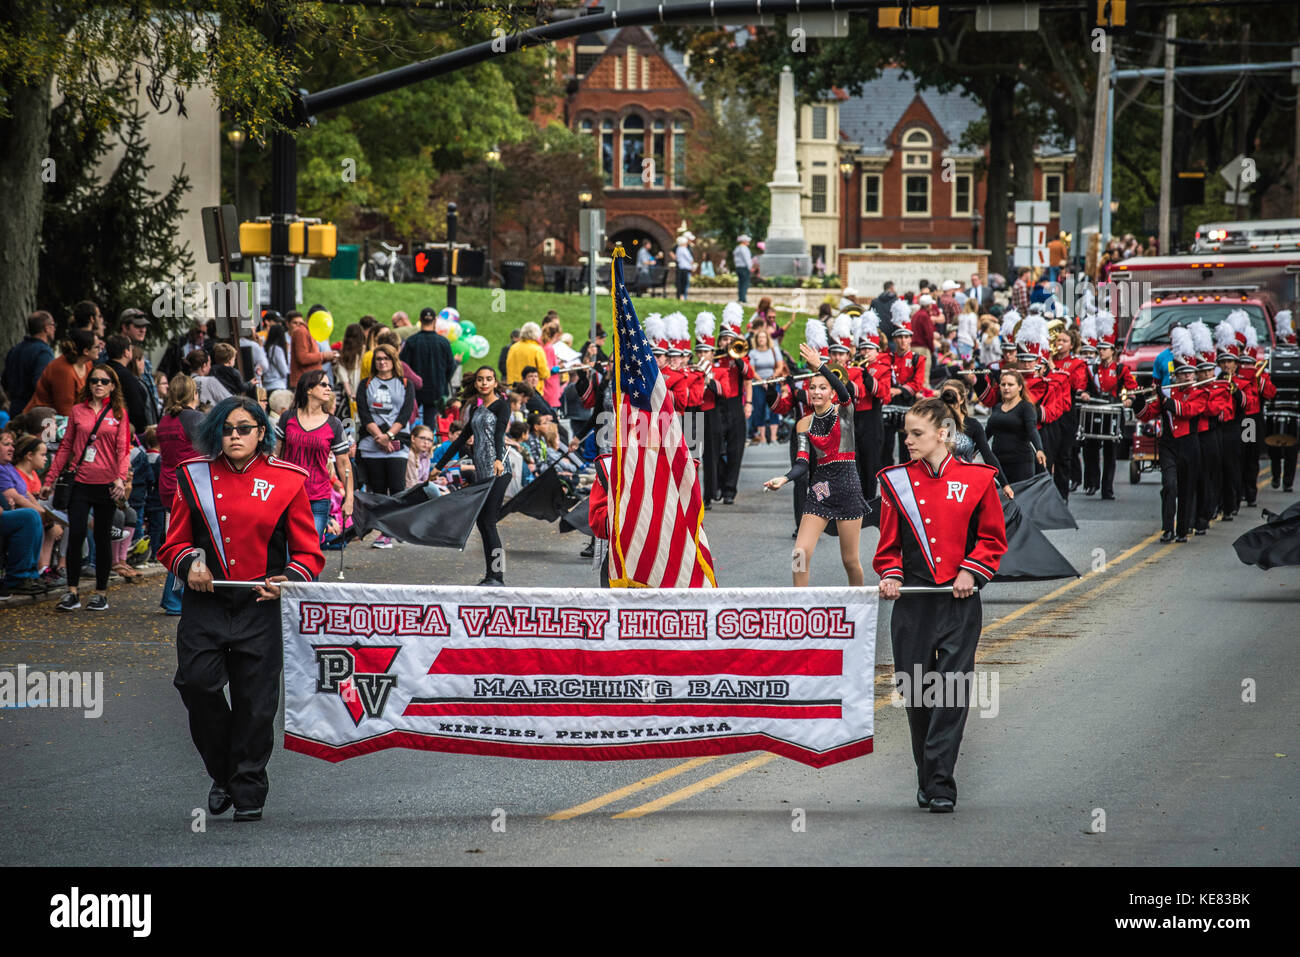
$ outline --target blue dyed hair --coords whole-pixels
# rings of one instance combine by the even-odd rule
[[[197,451],[206,456],[215,456],[222,452],[222,429],[231,413],[236,410],[244,410],[252,416],[256,424],[266,431],[258,452],[271,453],[275,446],[275,438],[266,413],[258,402],[244,396],[230,396],[216,404],[206,415],[197,429],[193,444]]]

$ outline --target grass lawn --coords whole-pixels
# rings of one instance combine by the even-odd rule
[[[589,297],[582,295],[569,295],[536,291],[511,291],[474,287],[459,287],[457,307],[462,318],[472,321],[491,346],[485,362],[495,363],[501,347],[509,342],[510,331],[531,320],[540,323],[548,310],[554,309],[559,315],[563,330],[572,334],[576,350],[587,338],[590,319]],[[446,287],[424,284],[395,284],[309,277],[303,280],[304,310],[317,302],[325,306],[335,319],[332,341],[339,342],[346,327],[368,313],[388,325],[394,312],[404,310],[417,325],[419,312],[425,305],[441,310],[446,304]],[[673,299],[633,298],[634,307],[640,319],[655,311],[666,314],[679,308],[688,318],[692,333],[696,314],[707,309],[721,321],[721,304],[681,302]],[[609,296],[597,296],[597,320],[608,333],[612,331],[612,304]],[[794,356],[803,337],[803,321],[799,321],[786,337],[786,347]]]

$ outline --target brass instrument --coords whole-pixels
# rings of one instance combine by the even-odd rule
[[[1067,326],[1065,321],[1061,319],[1053,319],[1047,323],[1047,332],[1050,340],[1054,339],[1057,335],[1066,330]]]
[[[1126,389],[1121,390],[1121,398],[1142,395],[1156,392],[1160,388],[1153,385],[1135,390],[1130,391]],[[1168,388],[1183,388],[1192,387],[1205,384],[1205,380],[1193,380],[1193,381],[1181,383],[1174,382],[1168,384]]]
[[[807,372],[788,377],[783,376],[764,379],[756,379],[750,381],[751,386],[763,386],[768,384],[784,382],[788,378],[795,382],[810,378],[818,374],[818,372]],[[848,383],[848,377],[844,370],[827,362],[824,366],[843,383]]]
[[[738,361],[746,357],[751,348],[746,339],[736,339],[727,347],[727,355],[731,358]]]

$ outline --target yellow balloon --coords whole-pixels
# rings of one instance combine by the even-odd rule
[[[313,339],[319,342],[328,341],[333,328],[334,322],[331,314],[326,311],[317,311],[311,315],[308,321],[309,331]]]

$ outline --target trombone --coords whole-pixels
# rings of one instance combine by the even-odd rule
[[[792,381],[799,381],[808,379],[818,374],[821,370],[817,372],[806,372],[791,376],[784,376],[750,380],[750,386],[764,386],[769,384],[785,382],[788,377]],[[842,368],[825,363],[825,367],[843,383],[847,384],[848,380],[847,374]]]
[[[746,339],[736,339],[727,347],[727,355],[731,358],[738,361],[746,357],[751,349]]]

